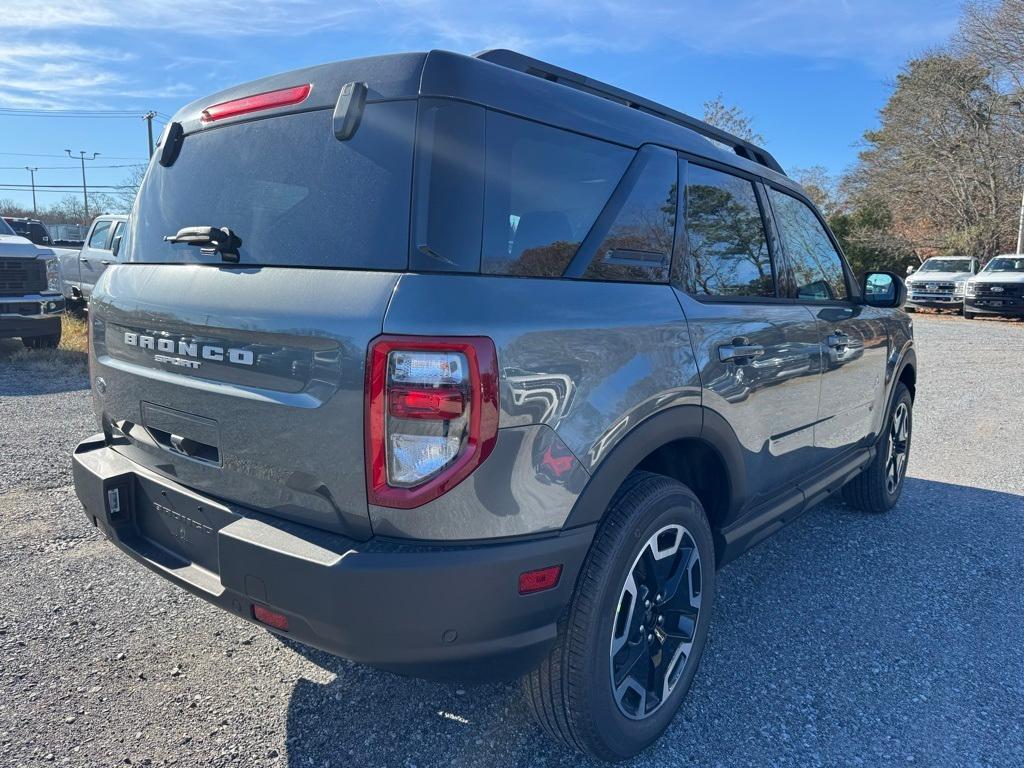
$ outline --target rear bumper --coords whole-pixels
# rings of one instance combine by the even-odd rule
[[[263,605],[287,616],[289,629],[283,635],[355,661],[407,674],[438,679],[513,679],[539,664],[555,639],[557,621],[568,601],[595,530],[593,525],[553,535],[500,543],[451,546],[376,538],[363,542],[219,503],[150,473],[106,446],[100,434],[78,445],[73,458],[75,488],[88,516],[121,550],[160,575],[244,619],[253,621],[253,605]],[[557,587],[525,597],[518,594],[519,573],[562,563],[564,567]],[[118,511],[112,510],[109,491],[118,490]]]

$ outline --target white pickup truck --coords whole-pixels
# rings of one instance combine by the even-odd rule
[[[57,347],[61,336],[61,316],[65,310],[65,300],[63,296],[60,261],[52,249],[39,247],[26,238],[16,234],[6,221],[0,220],[0,338],[18,337],[29,348]]]
[[[121,240],[127,226],[127,216],[106,214],[97,217],[92,223],[81,250],[64,250],[59,253],[63,278],[63,294],[68,301],[77,302],[87,301],[98,279],[109,265],[117,263]]]

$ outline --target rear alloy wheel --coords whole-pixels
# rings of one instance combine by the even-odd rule
[[[875,457],[863,472],[843,487],[843,497],[846,502],[864,511],[883,512],[892,508],[898,500],[904,484],[911,443],[913,402],[909,391],[903,383],[898,383],[886,430],[878,444]]]
[[[631,758],[654,742],[671,722],[695,676],[706,638],[714,595],[715,557],[710,528],[701,503],[687,487],[667,477],[636,471],[628,477],[612,501],[579,576],[574,595],[559,626],[558,640],[546,660],[524,680],[528,700],[540,725],[554,738],[587,754],[609,762]]]
[[[669,698],[692,652],[701,606],[701,560],[694,538],[683,526],[671,524],[654,533],[644,545],[623,585],[616,610],[616,620],[611,638],[610,667],[613,693],[620,712],[629,719],[642,719],[651,715]]]

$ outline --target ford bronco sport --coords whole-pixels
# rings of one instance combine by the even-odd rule
[[[860,509],[882,513],[900,497],[910,443],[916,361],[902,280],[887,272],[855,279],[820,214],[767,151],[652,101],[510,51],[491,51],[472,57],[437,51],[354,60],[301,70],[230,89],[183,107],[163,134],[128,223],[120,262],[103,273],[91,295],[91,373],[99,433],[74,452],[75,484],[88,518],[127,554],[169,580],[251,622],[353,660],[409,674],[441,678],[525,677],[525,689],[543,729],[570,746],[611,761],[635,755],[662,734],[694,679],[710,622],[717,569],[837,490]]]

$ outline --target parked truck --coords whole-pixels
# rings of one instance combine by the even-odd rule
[[[0,338],[19,337],[27,348],[52,348],[58,346],[61,336],[61,316],[65,309],[65,301],[61,291],[60,260],[51,248],[40,248],[28,239],[17,234],[6,221],[0,219]]]
[[[121,241],[127,227],[127,215],[102,215],[93,220],[81,250],[61,249],[59,253],[63,278],[62,293],[69,302],[82,303],[88,301],[94,286],[107,267],[117,262],[119,256]]]

